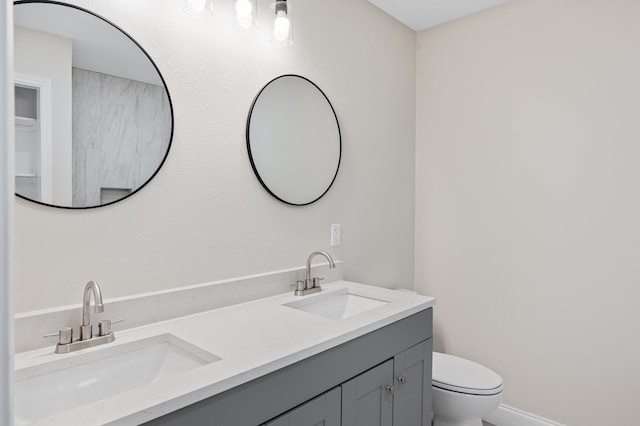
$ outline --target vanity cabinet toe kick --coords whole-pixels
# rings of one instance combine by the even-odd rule
[[[169,425],[184,426],[198,425],[225,426],[300,426],[327,421],[323,424],[341,426],[426,426],[431,425],[432,307],[279,370],[146,423],[149,426]],[[358,390],[368,387],[380,395],[378,408],[381,415],[374,420],[357,415],[360,408]],[[325,409],[327,419],[315,419],[322,416]]]

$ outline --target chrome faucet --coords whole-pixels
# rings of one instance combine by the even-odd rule
[[[93,338],[92,325],[90,319],[90,301],[91,295],[93,292],[94,302],[94,313],[100,313],[104,311],[101,291],[99,285],[93,280],[87,283],[84,290],[83,301],[82,322],[80,330],[80,340],[87,340]]]
[[[322,250],[314,251],[307,259],[305,281],[298,281],[294,295],[305,295],[310,294],[321,291],[321,287],[318,282],[325,278],[317,277],[311,277],[311,263],[314,257],[318,255],[324,256],[329,263],[329,268],[335,268],[335,264],[333,259],[330,254]]]
[[[104,309],[101,290],[97,282],[92,280],[87,283],[84,289],[83,298],[82,321],[80,328],[79,338],[75,335],[73,327],[65,327],[57,333],[48,334],[43,337],[58,337],[58,343],[55,349],[55,353],[68,353],[76,350],[83,349],[115,341],[115,336],[111,329],[112,324],[124,321],[121,319],[116,321],[106,320],[99,321],[98,328],[98,336],[93,336],[93,328],[90,317],[90,306],[91,296],[93,293],[94,305],[94,313],[102,313]]]

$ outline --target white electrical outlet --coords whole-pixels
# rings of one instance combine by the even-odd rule
[[[331,246],[340,246],[341,244],[341,225],[339,224],[332,224],[331,227]]]

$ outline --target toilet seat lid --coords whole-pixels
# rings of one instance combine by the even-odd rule
[[[475,395],[494,395],[502,392],[503,382],[501,377],[496,373],[490,369],[477,363],[455,356],[434,352],[433,355],[433,361],[432,384],[436,387],[456,392]]]

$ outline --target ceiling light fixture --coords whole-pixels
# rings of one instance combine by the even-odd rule
[[[287,3],[287,0],[278,0],[272,5],[276,16],[273,25],[273,30],[271,39],[271,43],[278,46],[290,46],[293,42],[293,37],[292,14],[291,5]]]
[[[235,17],[233,25],[234,29],[241,30],[248,30],[256,26],[257,26],[257,0],[236,0],[235,5]]]
[[[270,40],[271,44],[277,46],[288,46],[293,44],[293,30],[292,9],[291,2],[286,0],[277,0],[271,6],[275,14]],[[232,27],[236,30],[241,31],[245,31],[257,27],[258,23],[257,18],[257,0],[234,0],[233,23]],[[208,16],[213,14],[213,0],[183,0],[183,8],[184,12],[191,16],[202,17]]]

